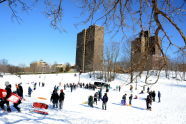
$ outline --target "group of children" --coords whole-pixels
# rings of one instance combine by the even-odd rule
[[[9,100],[8,100],[12,94],[13,93],[15,93],[16,94],[21,98],[16,102],[13,102],[13,107],[19,112],[21,112],[20,107],[17,106],[20,104],[21,104],[21,100],[23,99],[23,89],[21,85],[22,84],[17,84],[15,85],[16,89],[14,92],[13,92],[12,91],[12,86],[13,85],[9,84],[9,82],[6,82],[5,84],[6,96],[4,98],[0,98],[0,108],[4,111],[10,112],[12,111],[11,109]],[[5,106],[6,104],[6,108]]]

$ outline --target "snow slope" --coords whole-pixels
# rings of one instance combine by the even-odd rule
[[[87,100],[89,95],[93,95],[96,91],[78,88],[71,93],[69,88],[64,90],[65,94],[65,98],[64,105],[62,110],[53,109],[50,101],[50,97],[52,92],[55,85],[59,85],[60,81],[62,85],[65,83],[77,83],[79,79],[79,76],[76,76],[72,73],[66,73],[64,74],[58,74],[36,75],[24,75],[20,78],[14,75],[6,75],[2,78],[0,78],[0,88],[4,88],[4,82],[9,81],[12,85],[12,90],[16,90],[14,84],[22,82],[22,85],[24,89],[24,100],[20,105],[22,112],[18,113],[11,104],[12,111],[11,113],[3,112],[0,108],[0,124],[13,124],[17,123],[22,124],[36,124],[34,123],[43,124],[125,124],[123,123],[130,124],[186,124],[186,102],[185,104],[186,96],[186,82],[183,82],[172,79],[167,79],[162,75],[159,80],[158,83],[152,86],[151,89],[157,91],[161,91],[162,96],[161,103],[153,102],[152,107],[152,111],[146,111],[146,105],[145,98],[148,94],[137,94],[143,89],[140,86],[144,80],[144,75],[142,75],[142,78],[138,80],[138,90],[134,90],[133,94],[138,95],[139,99],[133,99],[132,106],[123,106],[120,104],[121,98],[124,93],[127,93],[127,99],[131,93],[129,90],[129,85],[125,86],[129,81],[128,75],[118,75],[116,80],[110,83],[111,84],[111,88],[108,94],[109,100],[107,106],[107,110],[102,110],[102,104],[100,100],[97,105],[92,108],[86,104],[82,104]],[[49,109],[45,110],[50,114],[48,115],[43,115],[32,112],[33,108],[32,107],[32,102],[41,102],[45,103],[49,105]],[[27,92],[28,86],[33,86],[31,82],[45,82],[45,87],[41,87],[37,86],[37,89],[33,92],[32,97],[27,97]],[[88,74],[82,74],[80,78],[80,82],[89,83],[93,83],[94,79],[89,78]],[[117,84],[122,86],[120,93],[116,88]],[[148,81],[152,81],[156,80],[156,77],[151,77]],[[38,97],[43,97],[48,99],[46,100],[38,99]],[[103,89],[103,93],[106,91]],[[157,102],[157,96],[156,99]]]

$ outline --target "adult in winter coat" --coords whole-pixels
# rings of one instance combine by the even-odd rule
[[[28,88],[28,96],[31,97],[32,90],[30,86]]]
[[[107,93],[105,93],[102,99],[102,109],[105,110],[106,110],[107,107],[106,104],[108,101]]]
[[[129,97],[129,105],[131,105],[132,104],[132,100],[133,96],[132,93]]]
[[[121,89],[121,86],[119,86],[119,93]]]
[[[162,101],[160,100],[161,96],[161,95],[160,91],[158,91],[158,99],[159,101],[158,102]]]
[[[146,103],[147,110],[151,110],[152,100],[152,99],[149,94],[148,96],[147,94]]]
[[[58,104],[59,96],[56,90],[54,90],[51,96],[51,99],[50,100],[53,104],[53,108],[58,108]]]
[[[155,91],[152,91],[151,95],[152,97],[152,99],[155,103],[155,99],[156,95]]]
[[[98,94],[97,91],[94,95],[94,101],[96,104],[97,106],[97,102]]]
[[[21,85],[22,84],[18,84],[18,87],[15,88],[17,88],[16,91],[19,96],[23,98],[23,89]]]
[[[59,108],[62,109],[63,108],[63,104],[65,96],[65,94],[61,88],[59,98]]]

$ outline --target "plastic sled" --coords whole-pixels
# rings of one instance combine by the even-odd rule
[[[46,112],[39,110],[34,110],[33,112],[44,115],[48,115],[48,112]]]
[[[47,109],[48,109],[48,105],[47,104],[34,102],[33,105],[34,108]]]

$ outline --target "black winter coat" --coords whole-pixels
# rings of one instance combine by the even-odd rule
[[[7,95],[6,95],[5,99],[9,98],[12,92],[11,88],[12,87],[8,86],[4,89],[7,91]]]
[[[152,100],[150,96],[148,95],[146,99],[146,103],[152,104],[150,103],[152,103]]]
[[[59,101],[63,101],[65,97],[65,93],[63,92],[61,92],[59,96]]]
[[[51,97],[52,104],[53,103],[58,103],[59,96],[58,93],[53,93]]]
[[[22,86],[19,86],[16,91],[17,94],[21,97],[23,97],[23,91]]]
[[[103,103],[106,103],[108,100],[108,98],[105,94],[102,99]]]

